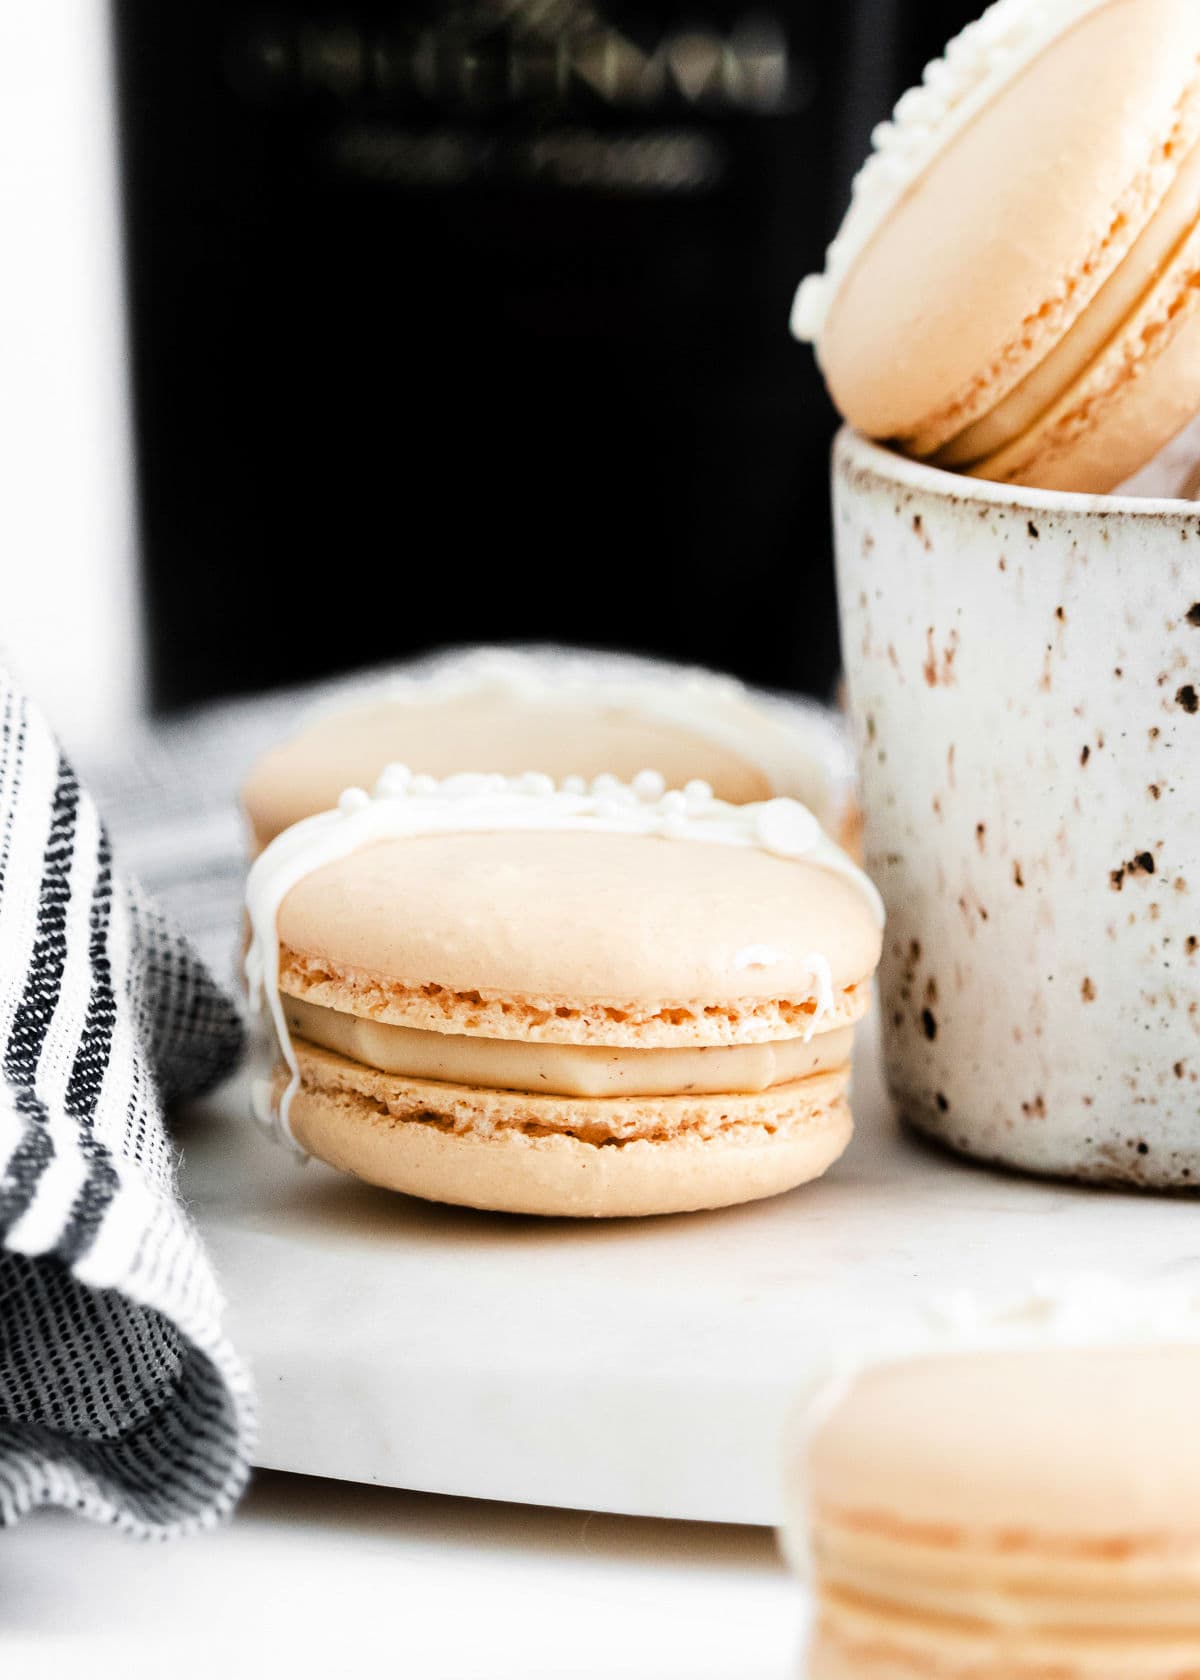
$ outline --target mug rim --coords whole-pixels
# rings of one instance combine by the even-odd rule
[[[908,458],[864,436],[849,425],[842,425],[834,441],[834,463],[846,462],[904,490],[915,491],[945,500],[1024,511],[1110,517],[1115,513],[1136,518],[1200,518],[1200,502],[1181,498],[1150,498],[1137,496],[1056,491],[973,478]]]

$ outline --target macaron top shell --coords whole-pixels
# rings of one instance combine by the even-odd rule
[[[662,773],[669,787],[699,776],[711,784],[718,797],[740,804],[769,797],[774,788],[766,772],[750,758],[700,730],[650,716],[634,704],[581,693],[533,697],[484,689],[423,702],[410,699],[380,699],[323,717],[261,758],[243,788],[243,802],[259,845],[293,823],[334,805],[346,786],[372,784],[385,764],[398,760],[438,778],[464,769],[511,774],[537,768],[555,779],[576,772],[589,776],[605,770],[626,781],[649,764]]]
[[[1059,344],[1130,250],[1172,187],[1182,157],[1200,141],[1200,8],[1191,0],[1109,0],[1084,13],[1009,79],[932,158],[864,246],[837,287],[819,339],[819,355],[834,398],[846,418],[869,435],[897,440],[916,454],[931,454],[999,403]]]
[[[1122,1537],[1132,1542],[1181,1531],[1200,1538],[1200,1453],[1196,1452],[1195,1421],[1200,1412],[1200,1346],[1170,1345],[976,1352],[911,1360],[866,1371],[813,1435],[808,1454],[808,1496],[815,1519],[892,1524],[945,1537],[1007,1533],[1015,1546],[1058,1537],[1081,1543]]]
[[[452,833],[377,841],[306,875],[284,897],[276,919],[280,944],[306,957],[379,976],[526,999],[609,1000],[636,1003],[693,1000],[721,1003],[750,998],[807,999],[814,993],[814,954],[826,959],[835,991],[868,977],[879,959],[881,936],[878,920],[855,882],[802,859],[783,858],[752,847],[601,832]]]

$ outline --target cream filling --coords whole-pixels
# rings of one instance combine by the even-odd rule
[[[754,1045],[639,1049],[604,1045],[536,1044],[422,1030],[368,1020],[289,997],[283,1000],[287,1026],[298,1038],[383,1072],[406,1077],[468,1086],[589,1098],[600,1097],[756,1093],[843,1066],[851,1055],[852,1027],[843,1027],[805,1041],[801,1037]]]
[[[1193,232],[1200,212],[1200,147],[1195,147],[1183,163],[1174,184],[1132,248],[1072,328],[1046,358],[990,412],[952,439],[932,457],[937,465],[952,469],[965,468],[996,454],[1027,432],[1093,365],[1167,268],[1180,244]]]

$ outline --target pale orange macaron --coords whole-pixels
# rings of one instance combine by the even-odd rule
[[[852,1131],[847,1096],[853,1025],[864,1013],[881,943],[882,910],[875,889],[799,803],[783,798],[735,808],[699,783],[668,793],[659,774],[645,771],[632,782],[463,774],[439,782],[393,766],[374,795],[351,789],[336,810],[298,824],[275,840],[253,865],[247,893],[253,936],[247,972],[271,1013],[280,1059],[265,1101],[277,1126],[302,1150],[374,1184],[443,1202],[540,1215],[616,1216],[706,1209],[772,1195],[819,1176],[843,1151]]]
[[[815,1629],[806,1672],[810,1680],[1170,1680],[1200,1677],[1200,1457],[1195,1422],[1200,1412],[1200,1345],[1164,1344],[1110,1348],[1050,1348],[950,1353],[878,1366],[861,1374],[815,1429],[792,1483],[794,1527],[806,1535],[816,1599]]]
[[[776,702],[716,673],[601,655],[575,656],[507,648],[468,650],[428,674],[396,675],[310,719],[256,762],[243,784],[242,803],[255,852],[292,824],[331,807],[346,786],[371,786],[389,763],[404,762],[415,772],[442,777],[461,771],[597,775],[606,771],[625,781],[652,763],[671,787],[702,778],[720,798],[742,804],[781,795],[798,798],[844,843],[858,843],[851,755],[836,719],[813,703]]]
[[[1149,461],[1200,409],[1200,7],[1195,0],[1000,0],[951,44],[881,128],[823,275],[806,280],[797,297],[792,329],[814,343],[833,398],[845,418],[862,432],[939,465],[997,481],[1072,491],[1109,492]]]

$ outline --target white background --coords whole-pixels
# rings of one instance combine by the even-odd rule
[[[0,5],[0,648],[71,743],[100,744],[136,710],[142,698],[134,575],[134,534],[108,9],[102,0],[12,0]]]
[[[58,1513],[40,1513],[0,1539],[0,1662],[7,1680],[50,1680],[54,1675],[221,1680],[222,1662],[230,1676],[373,1675],[422,1680],[795,1680],[802,1621],[802,1591],[785,1570],[770,1531],[541,1510],[263,1473],[229,1530],[170,1546],[133,1543]]]

